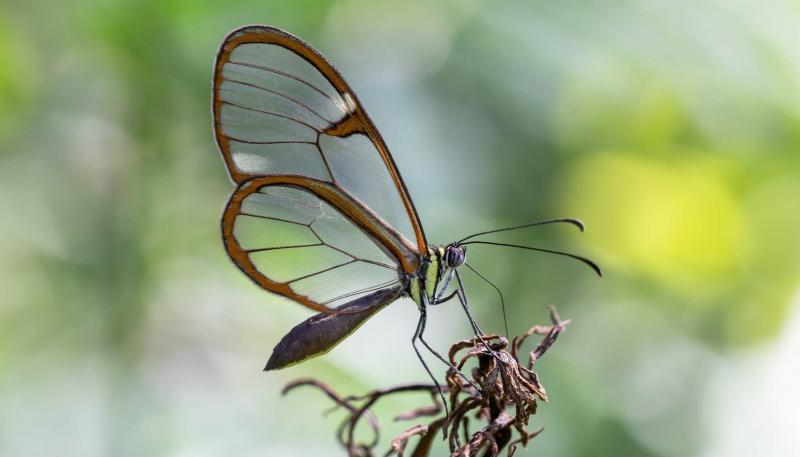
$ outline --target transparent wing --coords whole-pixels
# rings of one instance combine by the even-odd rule
[[[392,232],[373,224],[375,216],[357,202],[327,183],[293,176],[256,178],[243,183],[232,196],[223,216],[223,236],[228,253],[238,266],[257,283],[267,289],[290,298],[312,309],[323,312],[371,292],[400,284],[402,272],[399,256],[411,254],[403,251],[399,239],[391,240]]]
[[[414,207],[386,145],[347,83],[322,55],[301,40],[281,30],[264,26],[248,26],[232,32],[223,42],[216,60],[213,95],[214,127],[217,141],[231,177],[237,184],[259,176],[297,175],[327,182],[353,197],[379,216],[384,223],[403,236],[417,253],[427,253],[426,241]],[[417,265],[401,265],[409,273]]]

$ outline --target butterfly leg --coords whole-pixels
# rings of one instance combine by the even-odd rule
[[[418,327],[419,331],[418,338],[427,349],[431,353],[461,377],[472,387],[480,393],[480,389],[465,375],[455,366],[451,362],[445,358],[429,345],[427,341],[424,338],[424,332],[427,320],[427,311],[423,308],[421,312],[420,319]]]
[[[456,290],[457,296],[466,314],[476,336],[490,353],[496,356],[495,352],[483,337],[484,333],[480,328],[473,316],[470,309],[462,280],[457,270],[455,274],[458,285]]]
[[[447,423],[449,419],[449,409],[443,390],[425,361],[416,344],[418,338],[430,350],[428,346],[421,337],[426,323],[426,310],[424,306],[420,306],[420,317],[415,331],[411,341],[416,355],[436,387],[445,410],[445,422],[442,428],[444,437],[447,437]]]
[[[440,288],[438,281],[434,287],[434,294],[433,298],[428,301],[432,305],[440,304],[452,298],[453,294],[451,293],[448,297],[443,300],[441,298],[447,289],[452,279],[455,270],[450,269],[446,277],[442,286]],[[436,292],[438,289],[438,293]]]
[[[480,337],[483,333],[479,326],[472,315],[466,296],[463,283],[458,272],[455,273],[458,284],[458,288],[454,291],[457,295],[461,304],[476,335]]]
[[[503,317],[504,327],[505,333],[507,337],[509,334],[508,325],[504,299],[503,294],[499,287],[482,274],[476,269],[469,265],[470,264],[465,263],[464,266],[465,266],[476,275],[490,285],[498,293]]]
[[[434,305],[438,305],[446,302],[450,300],[456,296],[458,291],[454,291],[447,296],[443,298],[437,298],[429,304]]]
[[[431,298],[429,302],[432,305],[438,305],[446,302],[455,297],[458,297],[473,329],[473,333],[493,356],[497,356],[495,352],[488,344],[483,337],[483,332],[473,317],[468,304],[460,276],[455,269],[451,269],[440,291]],[[437,357],[465,379],[467,383],[478,391],[480,391],[462,372],[430,347],[424,339],[422,335],[425,325],[423,324],[420,339],[429,351]],[[455,273],[458,283],[458,287],[444,298],[441,298]]]
[[[442,299],[442,297],[449,285],[451,281],[455,271],[454,269],[451,269],[448,274],[444,282],[444,285],[440,288],[436,287],[440,290],[433,298],[428,301],[432,305],[438,305],[446,302],[450,300],[456,296],[458,291],[455,290]]]

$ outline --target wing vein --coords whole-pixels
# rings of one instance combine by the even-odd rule
[[[257,141],[247,140],[236,137],[222,133],[224,134],[221,134],[230,140],[241,143],[248,144],[261,145],[284,144],[307,144],[312,145],[317,144],[309,141],[295,140],[273,141]]]
[[[330,166],[326,157],[320,145],[320,137],[322,134],[322,132],[318,132],[315,143],[314,143],[319,153],[328,174],[330,178],[332,183],[337,184],[336,178],[335,177]]]
[[[290,96],[269,88],[255,84],[229,78],[226,78],[227,81],[238,84],[250,87],[270,93],[288,100],[305,109],[322,120],[330,124],[334,123],[304,103]],[[219,91],[234,92],[229,89],[222,89]]]
[[[347,114],[347,108],[343,104],[336,100],[327,93],[313,84],[304,80],[303,79],[291,74],[271,67],[265,66],[230,60],[226,63],[230,64],[248,67],[258,69],[277,74],[290,78],[307,86],[327,98],[341,110],[343,114]]]
[[[317,132],[321,132],[317,128],[304,121],[295,118],[290,116],[279,113],[263,110],[242,105],[228,101],[223,100],[222,103],[239,108],[268,115],[279,117],[296,122],[309,128]]]
[[[268,251],[280,250],[298,248],[310,247],[323,246],[327,246],[322,242],[320,243],[310,244],[294,245],[264,248],[250,249],[243,250],[248,254],[250,253],[254,253]]]
[[[357,261],[355,260],[350,260],[350,261],[327,268],[313,273],[296,278],[289,281],[284,284],[290,284],[294,282],[309,278],[341,267],[346,266]]]
[[[395,271],[399,270],[397,266],[393,266],[380,262],[362,258],[356,257],[357,261],[359,261],[367,263],[386,268]]]
[[[285,219],[268,216],[266,216],[250,213],[244,212],[240,212],[239,215],[271,220],[293,224],[311,228],[310,225],[299,222],[289,220]]]
[[[401,282],[398,280],[393,280],[381,284],[350,292],[331,298],[320,303],[323,305],[327,305],[336,301],[356,295],[377,290],[390,287],[395,284],[399,284]]]
[[[397,266],[393,266],[380,262],[359,257],[348,252],[322,240],[322,241],[326,246],[350,257],[357,261],[361,261],[383,267],[393,270],[397,271]],[[314,231],[313,227],[309,226],[310,230]]]

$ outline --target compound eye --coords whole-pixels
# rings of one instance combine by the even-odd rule
[[[448,246],[445,255],[445,261],[448,267],[452,268],[456,268],[460,266],[464,263],[465,259],[465,254],[463,250],[459,247],[455,246]]]

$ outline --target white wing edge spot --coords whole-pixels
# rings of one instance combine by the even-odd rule
[[[345,103],[347,111],[348,114],[352,114],[355,113],[357,107],[355,101],[352,96],[352,95],[348,93],[343,93],[342,97]]]

